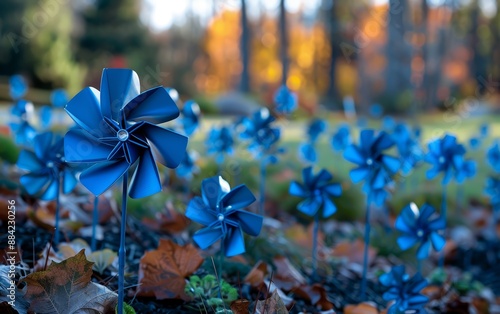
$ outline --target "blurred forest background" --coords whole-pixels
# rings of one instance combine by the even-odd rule
[[[352,96],[359,108],[366,110],[374,103],[382,104],[386,112],[405,113],[454,106],[459,99],[495,97],[500,89],[500,0],[395,0],[387,1],[354,0],[156,0],[164,4],[156,7],[153,0],[1,0],[0,5],[0,101],[9,101],[8,76],[21,73],[32,86],[27,98],[37,103],[47,103],[50,89],[66,88],[71,96],[85,85],[98,86],[102,67],[129,67],[139,73],[143,89],[158,85],[171,86],[178,90],[182,98],[195,98],[204,110],[210,110],[213,99],[228,92],[237,91],[250,95],[263,104],[271,104],[273,92],[283,83],[298,94],[301,108],[313,112],[319,105],[331,109],[341,109],[343,97]],[[184,10],[167,26],[159,29],[152,21],[153,13],[160,16],[158,9],[169,10],[178,6],[173,2],[183,2]]]

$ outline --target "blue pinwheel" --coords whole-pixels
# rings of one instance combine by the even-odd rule
[[[18,122],[10,122],[9,125],[11,131],[14,135],[14,139],[16,144],[27,147],[31,147],[33,143],[34,139],[37,134],[36,130],[34,129],[28,121],[22,119]]]
[[[219,128],[214,127],[210,131],[206,139],[205,144],[207,148],[207,153],[210,155],[215,155],[215,160],[218,165],[220,165],[223,163],[225,155],[232,155],[234,151],[233,147],[234,145],[234,141],[232,131],[229,127],[223,126]]]
[[[179,165],[175,170],[176,173],[178,177],[184,178],[189,180],[193,177],[192,176],[198,173],[199,173],[200,169],[196,163],[196,162],[198,158],[198,154],[194,151],[190,151],[192,152],[186,152],[185,156]]]
[[[40,109],[39,113],[41,128],[43,129],[49,129],[52,121],[52,108],[49,106],[42,106]]]
[[[412,277],[405,273],[405,265],[400,265],[398,266],[394,266],[389,273],[384,274],[379,277],[380,284],[388,289],[383,295],[383,299],[387,301],[395,301],[388,309],[388,314],[396,314],[405,313],[408,311],[417,312],[421,310],[429,300],[427,297],[420,293],[428,284],[419,272]]]
[[[317,161],[317,156],[316,149],[315,145],[319,137],[327,128],[327,124],[324,120],[315,118],[308,125],[306,131],[307,137],[306,142],[299,146],[299,158],[309,163],[313,163]]]
[[[75,170],[69,167],[64,158],[64,139],[55,135],[51,132],[46,132],[37,135],[34,139],[34,151],[26,150],[22,150],[17,161],[17,166],[22,169],[29,172],[21,176],[20,181],[23,186],[29,194],[38,196],[43,200],[52,200],[56,199],[55,233],[54,242],[59,243],[59,196],[60,190],[66,194],[72,191],[77,184],[77,180],[75,176]]]
[[[406,250],[412,247],[416,244],[420,244],[417,251],[417,259],[421,260],[428,257],[431,245],[435,251],[439,251],[445,246],[445,238],[439,233],[446,228],[446,221],[441,217],[436,215],[436,210],[431,206],[425,203],[420,210],[415,203],[411,203],[402,210],[395,223],[395,228],[403,234],[398,238],[397,243],[402,250]]]
[[[298,153],[299,159],[305,162],[306,163],[315,163],[317,160],[317,153],[314,144],[306,142],[307,143],[300,144],[298,148]]]
[[[344,158],[349,161],[357,165],[358,167],[350,171],[351,180],[355,183],[365,181],[363,191],[368,194],[366,209],[364,243],[365,241],[363,265],[363,271],[361,287],[361,298],[364,299],[366,288],[366,276],[368,265],[368,253],[370,228],[370,205],[375,191],[380,193],[388,184],[392,182],[392,177],[398,170],[400,166],[400,162],[398,158],[383,153],[393,146],[394,142],[388,134],[382,131],[376,136],[374,130],[363,130],[360,134],[360,142],[359,146],[353,144],[347,147],[344,153]]]
[[[9,78],[9,89],[10,95],[12,99],[17,100],[21,99],[27,93],[28,87],[24,79],[21,75],[14,75]]]
[[[199,127],[200,123],[200,116],[201,112],[198,104],[192,100],[188,100],[184,105],[181,112],[181,117],[179,120],[181,127],[185,134],[185,135],[189,136],[193,134]]]
[[[494,170],[495,172],[500,173],[500,141],[496,140],[492,146],[488,149],[487,154],[487,160],[490,165]]]
[[[298,105],[298,100],[297,95],[290,90],[285,84],[279,87],[274,96],[274,101],[276,106],[275,108],[278,113],[283,114],[289,114],[296,110]]]
[[[383,108],[380,104],[376,103],[370,106],[369,111],[370,115],[374,118],[377,119],[381,117],[383,113]]]
[[[11,114],[16,117],[21,118],[26,117],[26,115],[34,110],[33,104],[31,102],[21,99],[18,100],[17,99],[11,109]]]
[[[52,105],[57,108],[64,108],[68,102],[68,96],[67,92],[63,89],[56,89],[54,90],[53,90],[50,96],[51,102]]]
[[[401,163],[401,173],[406,176],[410,174],[413,169],[417,166],[420,161],[422,161],[424,156],[423,151],[418,142],[418,140],[413,137],[410,130],[406,125],[401,123],[396,125],[392,134],[392,138],[396,144],[396,147],[400,157]]]
[[[351,139],[349,126],[344,124],[345,125],[341,125],[333,135],[331,141],[332,146],[335,151],[339,151],[341,152],[345,150],[351,143]]]
[[[128,69],[103,69],[100,92],[92,87],[87,87],[77,94],[65,107],[66,111],[81,129],[72,129],[65,136],[64,149],[66,158],[69,162],[86,163],[96,163],[81,173],[80,182],[96,196],[101,194],[123,176],[122,212],[119,257],[118,292],[118,313],[123,313],[125,254],[125,230],[127,203],[127,194],[134,198],[146,197],[163,190],[153,152],[160,154],[159,162],[170,168],[176,168],[185,156],[188,138],[175,132],[155,125],[175,119],[179,114],[178,108],[165,89],[160,86],[140,93],[140,82],[136,73]],[[137,165],[128,190],[128,170],[137,162]]]
[[[307,127],[306,133],[308,137],[308,141],[314,143],[318,140],[319,136],[325,132],[328,126],[326,120],[316,118],[311,120]]]
[[[196,232],[193,237],[194,241],[199,245],[201,249],[205,250],[219,240],[221,240],[221,252],[226,256],[234,256],[245,252],[243,232],[253,236],[259,235],[262,227],[263,217],[259,215],[243,210],[241,210],[254,202],[255,198],[252,193],[245,185],[241,185],[231,190],[229,183],[219,176],[215,176],[202,181],[202,197],[195,197],[188,205],[186,212],[186,216],[190,219],[206,227]]]
[[[478,137],[474,136],[469,139],[469,145],[471,149],[472,150],[476,150],[480,148],[481,144],[481,139]]]
[[[453,177],[457,178],[461,177],[461,172],[464,160],[463,157],[465,153],[465,149],[462,145],[458,143],[456,137],[447,133],[442,139],[437,139],[428,143],[428,148],[429,150],[424,159],[428,163],[433,167],[427,171],[426,175],[428,179],[432,179],[442,172],[443,174],[442,184],[447,185]]]
[[[485,123],[482,123],[479,130],[479,134],[481,138],[485,138],[488,137],[489,133],[489,125]]]
[[[313,248],[312,252],[313,268],[313,277],[315,277],[316,272],[317,246],[319,227],[319,220],[320,216],[326,218],[334,214],[337,210],[335,204],[331,201],[330,197],[339,197],[343,191],[340,184],[331,182],[333,177],[327,170],[323,169],[317,174],[314,176],[312,167],[307,167],[302,170],[303,183],[292,181],[289,188],[289,192],[291,195],[300,197],[306,199],[298,204],[297,209],[306,215],[314,217]],[[320,213],[320,208],[323,211]]]

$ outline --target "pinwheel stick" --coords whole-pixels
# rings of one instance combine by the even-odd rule
[[[264,157],[261,159],[260,170],[260,192],[259,209],[259,213],[260,215],[264,215],[265,200],[265,193],[266,173],[266,160]]]
[[[446,222],[447,216],[447,185],[444,185],[443,188],[442,196],[441,211],[441,215]],[[442,250],[440,254],[439,261],[439,267],[442,268],[443,268],[444,264],[444,250]]]
[[[222,299],[222,273],[224,257],[224,242],[225,241],[221,240],[218,265],[218,272],[217,276],[218,280],[219,298]]]
[[[368,251],[370,239],[370,232],[371,228],[370,221],[370,211],[371,193],[368,193],[367,200],[365,218],[365,229],[364,240],[363,265],[363,269],[361,287],[361,300],[364,300],[366,292],[367,279],[368,259]]]
[[[98,205],[99,199],[97,195],[94,200],[93,216],[92,227],[92,233],[91,246],[91,250],[94,251],[96,250],[96,232],[99,216],[98,209]]]
[[[58,175],[56,199],[56,203],[55,222],[55,227],[54,242],[54,246],[58,246],[60,238],[59,231],[60,208],[60,193],[62,177],[60,173]]]
[[[319,214],[318,212],[315,216],[314,222],[313,233],[312,254],[312,281],[316,280],[317,270],[317,249],[318,243],[319,223]]]
[[[126,251],[125,246],[125,239],[126,221],[127,207],[128,185],[128,175],[126,172],[123,176],[122,206],[121,224],[120,235],[119,260],[119,266],[118,289],[118,295],[117,314],[123,314],[124,290],[124,284],[125,262],[125,255]]]

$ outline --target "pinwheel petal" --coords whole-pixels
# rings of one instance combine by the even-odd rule
[[[101,111],[103,115],[118,122],[122,120],[121,113],[121,109],[134,98],[140,94],[140,85],[137,73],[129,69],[103,69],[101,80],[100,96]]]
[[[427,179],[431,179],[435,178],[438,174],[440,170],[439,167],[435,166],[427,171],[426,172],[426,177]]]
[[[103,118],[99,101],[100,96],[100,92],[94,88],[88,87],[81,91],[70,100],[66,106],[65,109],[68,114],[75,122],[79,126],[89,133],[97,137],[105,136],[111,133],[111,131],[105,122],[103,122]]]
[[[397,241],[398,246],[403,250],[406,250],[414,246],[419,240],[417,237],[410,235],[403,235],[398,238]]]
[[[133,99],[125,106],[124,110],[127,120],[134,121],[145,121],[157,124],[166,122],[174,119],[179,116],[179,111],[174,100],[170,97],[168,92],[162,87],[156,87],[142,93]]]
[[[395,224],[395,228],[400,231],[406,233],[411,234],[414,232],[413,227],[414,224],[408,224],[405,219],[402,212],[396,219]]]
[[[162,189],[161,183],[157,167],[154,159],[150,150],[145,150],[141,156],[139,161],[138,166],[132,178],[130,187],[129,194],[131,198],[140,198],[149,196],[156,193],[160,192]]]
[[[263,217],[261,216],[247,211],[237,210],[233,214],[229,215],[228,219],[233,219],[234,216],[243,231],[249,235],[254,236],[258,236],[261,230],[263,222]]]
[[[300,159],[301,159],[306,162],[313,163],[317,161],[317,156],[316,151],[313,145],[309,143],[306,143],[299,146],[299,153]]]
[[[419,212],[419,216],[418,217],[419,221],[426,221],[435,213],[435,209],[431,206],[427,204],[424,204],[421,208]]]
[[[372,175],[374,175],[372,180],[371,183],[371,188],[375,190],[383,189],[387,181],[386,181],[388,177],[387,177],[386,173],[383,169],[379,169]]]
[[[177,167],[185,156],[188,139],[187,137],[172,131],[146,122],[140,129],[146,137],[154,146],[160,154],[159,162],[169,168],[173,168]]]
[[[246,207],[253,203],[256,199],[250,190],[244,185],[241,185],[236,187],[228,193],[223,196],[221,200],[221,204],[226,210],[239,209]]]
[[[240,228],[233,228],[227,236],[225,237],[224,242],[224,252],[227,257],[229,257],[241,254],[245,252],[245,246],[243,234]]]
[[[313,184],[317,185],[318,184],[323,182],[327,182],[331,180],[333,178],[331,174],[327,170],[323,169],[315,176]]]
[[[430,236],[430,239],[434,250],[439,251],[445,246],[446,241],[444,237],[435,232],[432,232]]]
[[[50,132],[45,132],[40,134],[35,137],[34,146],[34,150],[37,157],[41,160],[47,160],[47,154],[50,153],[50,150],[53,138],[53,134]]]
[[[20,181],[23,186],[30,195],[35,195],[45,188],[49,183],[51,180],[51,176],[47,174],[28,173],[20,177]]]
[[[66,194],[71,192],[75,187],[78,182],[72,170],[65,168],[63,174],[63,193]]]
[[[42,169],[44,165],[37,157],[33,152],[25,150],[22,150],[19,155],[16,165],[21,169],[26,170],[31,172],[36,171]]]
[[[214,228],[207,227],[198,231],[193,235],[193,239],[198,245],[202,250],[204,250],[211,246],[213,244],[220,239],[224,237],[224,233],[220,227]]]
[[[380,132],[375,141],[373,145],[373,147],[376,151],[380,152],[387,149],[391,147],[395,144],[391,136],[384,131]]]
[[[187,207],[185,215],[189,219],[198,223],[202,225],[207,226],[214,222],[217,218],[215,212],[206,206],[201,197],[194,197],[189,203]]]
[[[229,183],[219,176],[214,176],[216,177],[212,177],[202,180],[202,195],[203,201],[207,204],[209,208],[213,209],[218,208],[219,201],[223,198],[223,196],[230,192],[230,187]]]
[[[323,210],[322,214],[323,218],[326,218],[334,214],[337,210],[337,208],[335,204],[327,197],[326,196],[323,200]]]
[[[65,90],[63,89],[57,89],[52,92],[50,97],[52,105],[57,108],[64,108],[64,107],[68,102],[68,96]]]
[[[360,146],[363,147],[372,147],[373,141],[375,140],[374,136],[375,134],[374,130],[368,129],[366,130],[362,130],[360,134]]]
[[[310,194],[310,192],[301,184],[295,181],[292,181],[289,188],[289,194],[291,195],[300,197],[305,198],[309,196]]]
[[[365,159],[367,159],[365,157],[359,149],[359,148],[354,145],[350,145],[345,150],[343,155],[345,159],[349,161],[358,165],[364,165],[366,161]]]
[[[317,212],[322,204],[322,202],[321,198],[311,197],[310,197],[299,203],[297,207],[298,210],[307,215],[312,216],[316,215]]]
[[[421,243],[417,251],[417,259],[424,259],[428,257],[430,249],[431,242],[429,241],[424,241],[426,242]]]
[[[382,158],[382,162],[386,168],[387,169],[388,169],[390,173],[396,173],[399,169],[401,165],[401,163],[399,159],[395,157],[388,155],[383,155]]]
[[[414,307],[420,305],[426,304],[429,300],[429,298],[423,295],[414,295],[408,302],[408,304],[410,307]],[[428,284],[424,281],[425,283],[424,287]]]
[[[52,108],[48,106],[42,106],[40,109],[40,117],[41,125],[42,129],[45,129],[49,127],[51,123],[52,117]]]
[[[326,192],[326,193],[332,196],[338,197],[339,196],[342,194],[342,188],[341,184],[335,183],[331,183],[333,184],[329,184],[321,189]]]
[[[456,137],[448,134],[445,134],[444,138],[442,139],[441,146],[442,150],[445,151],[452,149],[457,145]]]
[[[94,162],[106,160],[114,148],[114,145],[105,144],[94,137],[82,129],[72,129],[67,132],[64,139],[66,143],[64,146],[64,151],[65,159],[69,162]]]
[[[370,172],[370,169],[367,167],[361,167],[353,169],[352,169],[349,174],[351,179],[354,182],[352,183],[356,183],[360,182],[368,176]]]
[[[125,159],[120,159],[115,161],[98,163],[83,171],[80,176],[80,182],[91,192],[97,196],[104,192],[117,181],[122,177],[124,173],[128,170],[130,166]]]
[[[45,200],[54,200],[56,197],[58,193],[59,189],[59,184],[58,180],[52,180],[45,191],[40,197],[40,199]]]
[[[310,166],[311,167],[307,167],[302,170],[302,175],[304,182],[305,186],[311,186],[313,182],[314,178],[313,172],[313,168]]]

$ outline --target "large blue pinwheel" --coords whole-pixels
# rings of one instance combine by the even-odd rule
[[[263,217],[259,215],[243,210],[241,210],[254,202],[255,198],[252,193],[245,185],[241,185],[231,190],[229,183],[219,176],[215,176],[202,181],[202,197],[195,197],[188,205],[186,212],[186,216],[190,219],[206,227],[196,232],[193,237],[194,241],[200,246],[200,248],[205,250],[219,240],[221,240],[221,251],[226,256],[232,256],[244,253],[245,249],[243,233],[244,232],[252,236],[258,236],[262,227]]]
[[[162,187],[153,152],[159,152],[159,162],[170,168],[176,168],[184,157],[187,144],[187,137],[167,129],[154,125],[172,120],[180,114],[178,108],[163,87],[157,87],[139,94],[139,82],[136,72],[126,69],[104,69],[102,76],[100,92],[91,87],[87,87],[75,96],[66,106],[66,111],[81,129],[72,129],[65,136],[65,151],[68,162],[97,163],[83,171],[80,177],[80,182],[95,195],[100,195],[125,174],[134,163],[139,162],[132,179],[129,194],[133,198],[145,197],[161,191]]]
[[[210,131],[206,139],[205,144],[207,148],[207,153],[210,155],[215,155],[215,160],[218,165],[220,165],[223,163],[225,155],[232,155],[234,151],[233,147],[234,145],[234,141],[232,131],[229,127],[223,126],[219,128],[214,127]]]
[[[123,176],[122,212],[119,257],[118,294],[118,314],[123,312],[125,255],[125,231],[127,200],[127,194],[133,198],[145,197],[161,191],[162,186],[153,153],[158,153],[160,163],[170,168],[176,168],[184,157],[187,144],[187,137],[156,125],[175,119],[180,113],[175,103],[164,88],[160,86],[140,93],[140,82],[136,73],[128,69],[103,69],[100,92],[92,87],[87,87],[77,94],[66,106],[66,111],[81,129],[72,129],[65,136],[64,150],[66,158],[69,162],[88,163],[96,163],[81,173],[80,182],[96,196],[101,194]],[[137,166],[131,181],[130,189],[128,189],[128,170],[137,162]]]
[[[445,238],[439,233],[446,228],[446,222],[442,217],[435,215],[435,209],[431,206],[425,203],[420,210],[415,203],[411,203],[402,210],[395,223],[395,228],[401,232],[401,236],[397,239],[397,243],[402,250],[406,250],[419,243],[419,246],[417,252],[417,259],[421,260],[428,257],[431,245],[435,251],[439,251],[445,246]]]
[[[412,277],[405,273],[405,265],[400,265],[398,266],[394,266],[389,273],[384,274],[379,277],[379,283],[388,289],[383,295],[383,299],[387,301],[395,301],[388,310],[388,314],[394,314],[407,313],[408,311],[412,311],[412,313],[419,312],[429,300],[428,298],[421,293],[422,289],[426,287],[428,283],[419,272]]]
[[[418,140],[413,137],[411,132],[407,125],[401,123],[396,125],[392,134],[392,138],[396,144],[396,147],[400,157],[401,163],[401,173],[406,176],[410,174],[412,170],[416,167],[419,162],[422,161],[424,156],[423,151],[418,142]]]
[[[290,90],[285,84],[279,87],[274,96],[274,101],[276,106],[275,108],[278,113],[283,114],[289,114],[296,110],[298,105],[298,100],[297,95]]]
[[[351,139],[349,126],[347,125],[341,125],[333,135],[331,141],[332,146],[335,151],[343,152],[351,143]]]
[[[200,109],[198,104],[192,100],[188,100],[184,105],[181,112],[181,117],[179,120],[181,127],[186,135],[189,136],[193,134],[199,127],[200,123]]]
[[[316,273],[317,245],[319,228],[319,220],[320,216],[326,218],[334,214],[337,209],[330,197],[337,197],[341,195],[342,189],[340,184],[331,182],[333,177],[327,170],[323,169],[317,174],[314,176],[312,167],[308,167],[302,170],[303,184],[293,180],[289,188],[289,194],[303,198],[305,199],[297,205],[297,209],[306,215],[314,217],[313,248],[312,252],[313,276],[314,278]],[[322,210],[320,214],[320,209]]]
[[[488,149],[487,154],[487,160],[489,164],[494,170],[495,172],[500,173],[500,141],[496,140],[492,146]]]
[[[64,156],[64,139],[50,132],[38,134],[34,139],[34,151],[26,150],[22,150],[17,161],[17,166],[21,169],[29,172],[21,176],[20,181],[23,186],[29,194],[38,196],[43,200],[56,200],[55,232],[54,241],[59,243],[59,194],[61,190],[65,194],[71,192],[77,184],[77,180],[75,176],[75,170],[70,168],[66,162]]]
[[[355,183],[365,181],[363,189],[368,196],[367,199],[365,223],[365,232],[364,239],[365,245],[364,249],[363,270],[361,289],[361,298],[364,298],[366,290],[366,276],[368,265],[368,249],[370,237],[370,205],[373,198],[374,191],[380,191],[384,189],[388,183],[392,182],[392,177],[398,170],[400,166],[400,162],[398,158],[383,153],[393,146],[394,142],[388,134],[382,131],[376,136],[374,130],[363,130],[360,134],[360,141],[359,145],[353,144],[347,147],[344,153],[344,158],[349,161],[357,165],[357,168],[350,171],[351,180]]]

